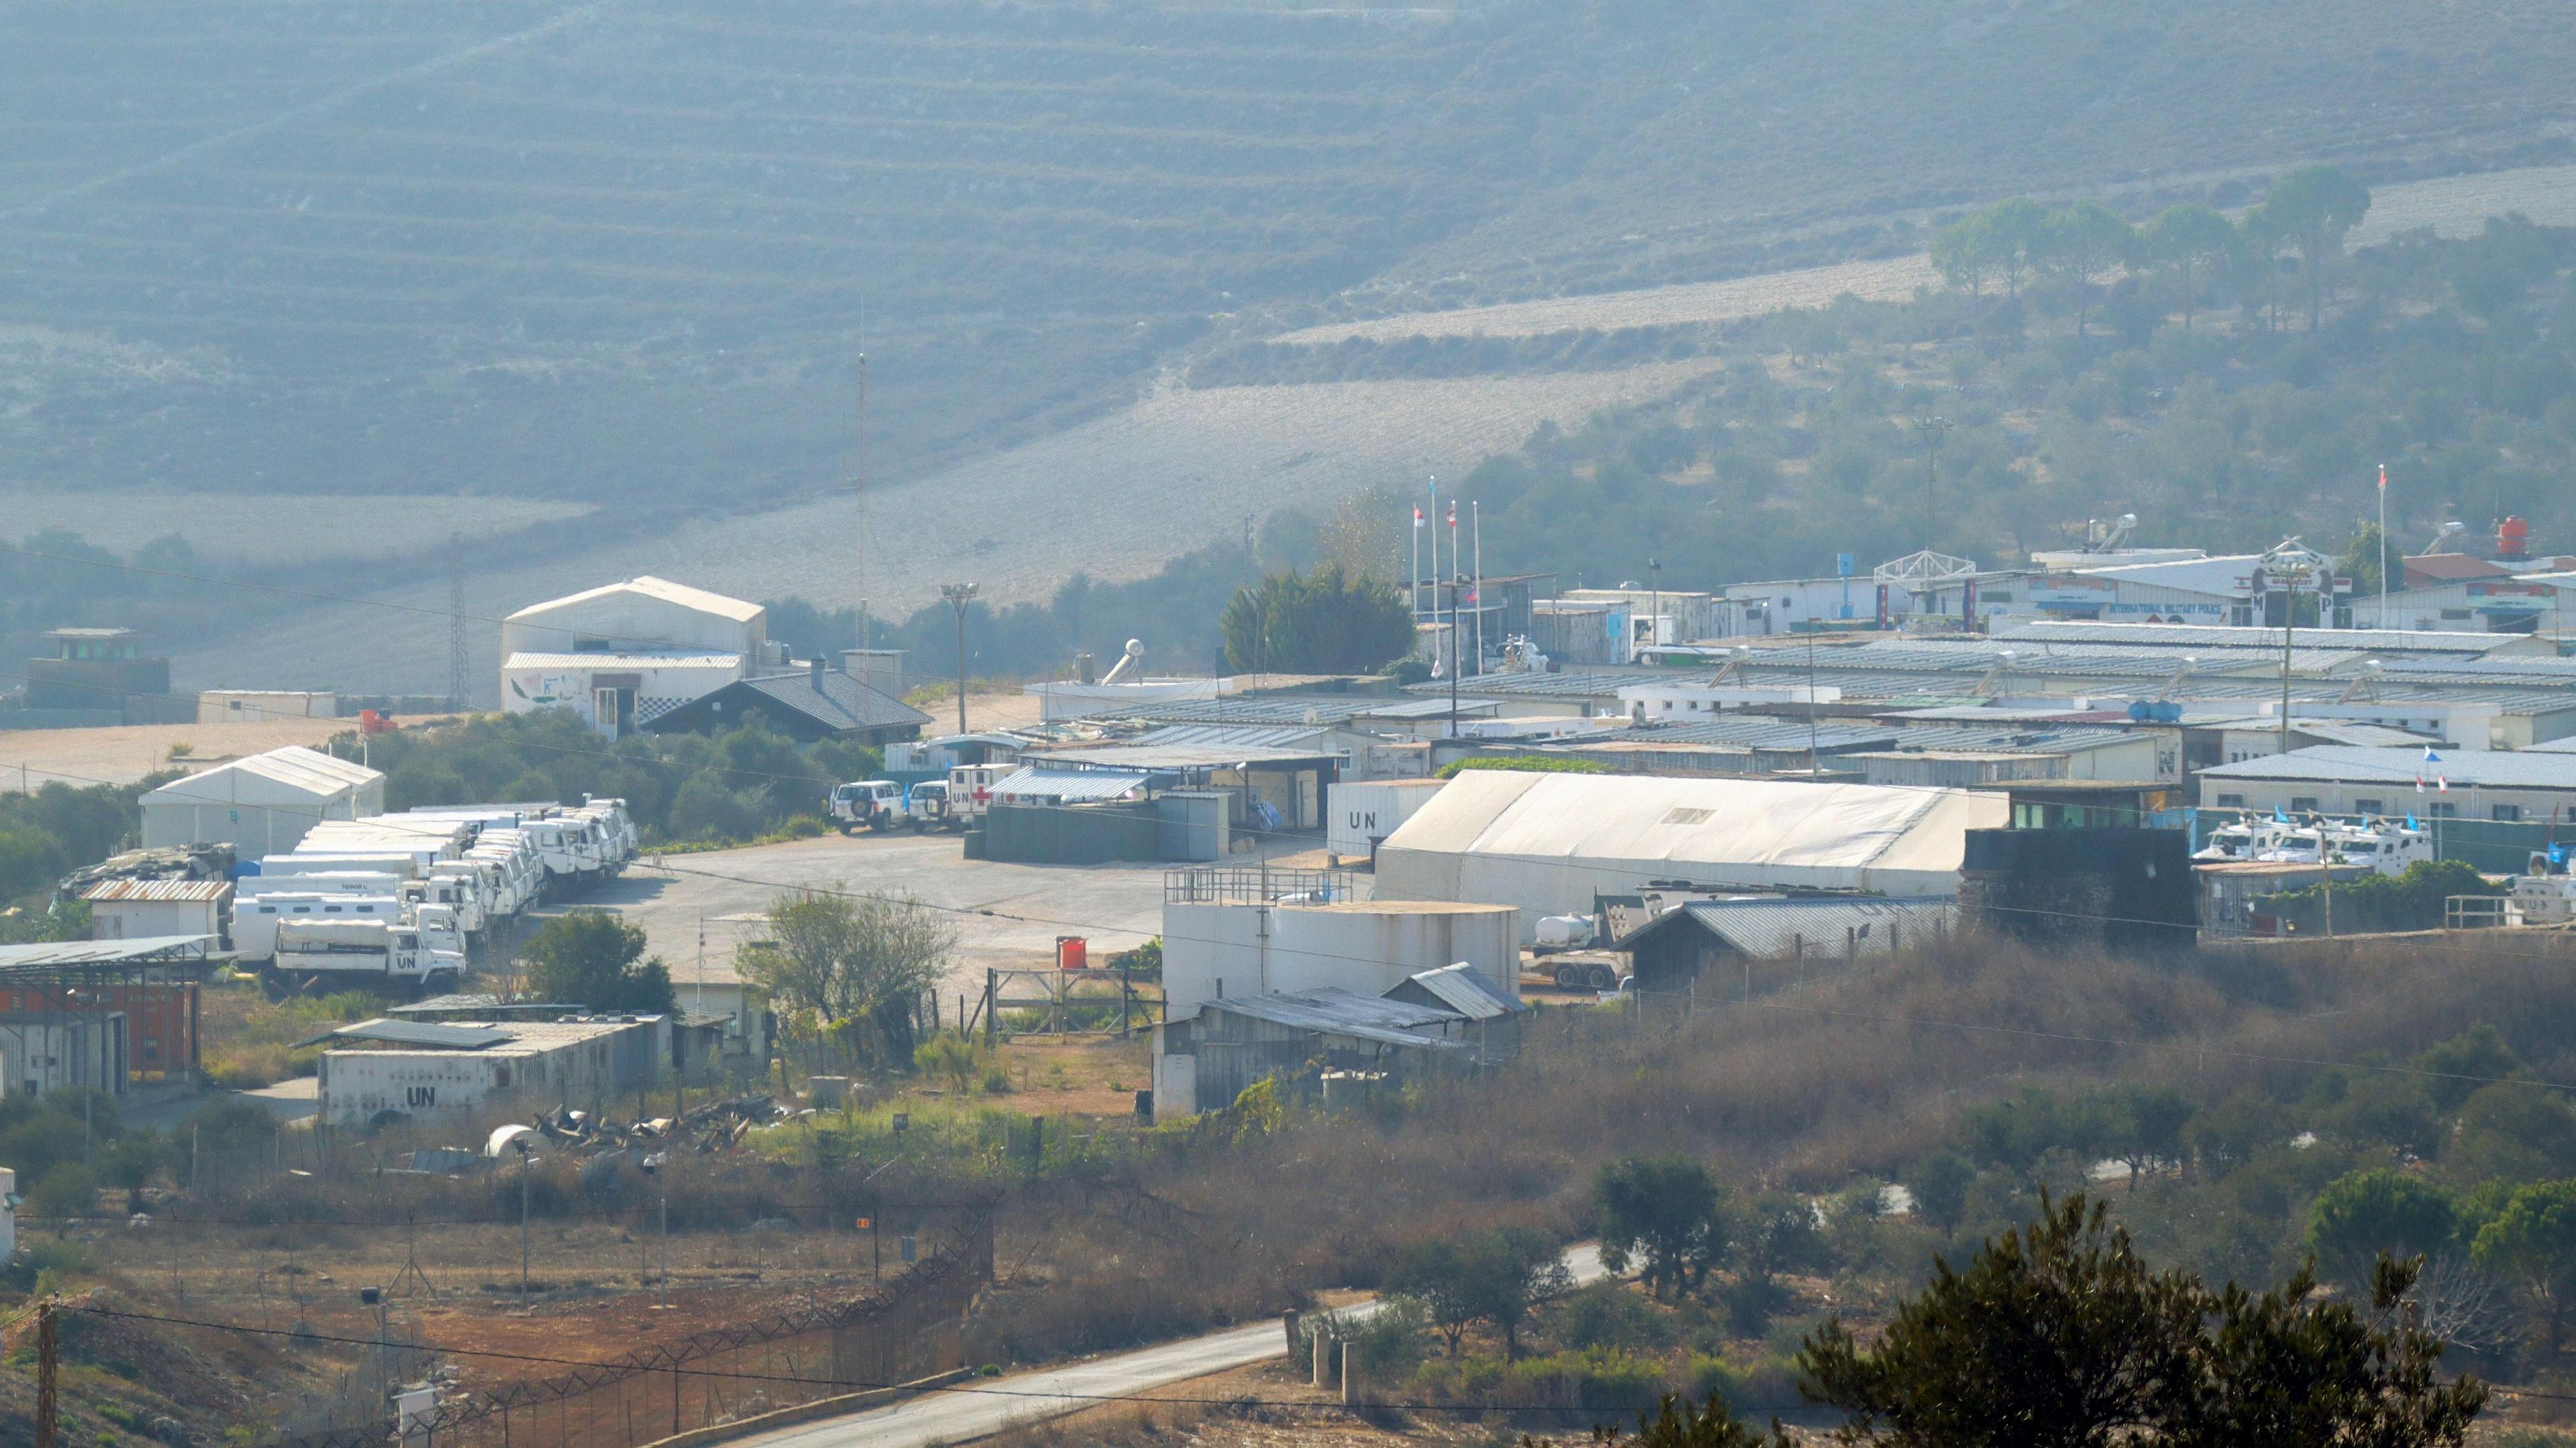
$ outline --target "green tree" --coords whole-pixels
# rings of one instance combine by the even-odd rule
[[[1725,1210],[1727,1195],[1706,1167],[1681,1156],[1658,1158],[1629,1157],[1603,1166],[1594,1178],[1593,1203],[1602,1259],[1612,1271],[1625,1271],[1631,1261],[1642,1262],[1641,1280],[1659,1300],[1697,1290],[1707,1272],[1727,1255],[1729,1244]]]
[[[2446,1113],[2457,1111],[2470,1097],[2480,1093],[2488,1084],[2524,1075],[2527,1069],[2493,1025],[2481,1022],[2457,1036],[2418,1053],[2409,1064],[2434,1076],[2428,1085],[2437,1109]]]
[[[2137,238],[2142,255],[2174,270],[2178,281],[2184,330],[2190,332],[2197,298],[2196,279],[2210,268],[2223,264],[2238,241],[2237,229],[2219,212],[2198,203],[2182,203],[2164,209],[2140,228]]]
[[[2457,1229],[2457,1211],[2450,1193],[2418,1177],[2387,1167],[2350,1173],[2330,1184],[2313,1202],[2304,1238],[2308,1249],[2335,1281],[2366,1285],[2379,1257],[2409,1258],[2439,1253],[2451,1244]]]
[[[2553,1359],[2562,1345],[2567,1315],[2576,1305],[2576,1179],[2525,1186],[2508,1198],[2501,1212],[2479,1231],[2472,1245],[2472,1261],[2485,1269],[2519,1282],[2540,1311],[2546,1350]]]
[[[2084,335],[2093,288],[2135,253],[2136,239],[2128,223],[2098,203],[2087,200],[2049,214],[2041,236],[2039,257],[2043,270],[2067,284],[2076,299],[2079,336]]]
[[[2576,1113],[2556,1091],[2536,1084],[2498,1083],[2478,1090],[2460,1105],[2453,1128],[2441,1146],[2443,1172],[2457,1182],[2475,1182],[2501,1179],[2517,1184],[2576,1176]]]
[[[1992,217],[1985,211],[1978,211],[1936,231],[1929,244],[1929,259],[1950,286],[1969,290],[1973,299],[1981,298],[1983,284],[1988,277],[1999,274],[2001,269]]]
[[[2399,1306],[2417,1279],[2419,1263],[2396,1264],[2382,1257],[2368,1284],[2370,1323],[2351,1299],[2322,1300],[2305,1268],[2276,1291],[2256,1296],[2231,1283],[2212,1302],[2217,1321],[2203,1348],[2205,1388],[2188,1420],[2170,1426],[2165,1438],[2183,1445],[2264,1445],[2276,1448],[2417,1448],[2461,1444],[2488,1391],[2471,1377],[2443,1383],[2437,1370],[2444,1345]]]
[[[2367,212],[2372,202],[2369,191],[2332,165],[2312,164],[2294,169],[2274,182],[2258,212],[2266,232],[2294,246],[2302,256],[2310,291],[2309,331],[2318,331],[2322,303],[2324,259],[2330,254],[2340,254],[2344,239]]]
[[[2397,550],[2390,548],[2385,536],[2375,523],[2363,523],[2335,565],[2337,576],[2352,578],[2356,598],[2377,598],[2382,578],[2392,578],[2392,590],[2404,586],[2392,576],[2392,564],[2402,568]]]
[[[947,917],[912,896],[854,896],[840,891],[795,891],[774,898],[766,916],[766,939],[742,953],[739,969],[779,1007],[811,1013],[821,1021],[873,1040],[880,1065],[900,1069],[913,1063],[917,1020],[924,993],[934,987],[956,945],[956,930]]]
[[[2005,280],[2009,295],[2015,297],[2046,249],[2048,211],[2027,197],[2012,197],[1990,204],[1974,218],[1983,253],[1990,267]]]
[[[643,931],[602,910],[584,907],[547,921],[522,950],[528,992],[540,1000],[583,1005],[594,1011],[668,1013],[674,1009],[675,994],[667,968],[659,958],[642,959],[646,938]]]
[[[1721,1394],[1711,1392],[1697,1411],[1669,1395],[1662,1399],[1658,1415],[1651,1421],[1640,1415],[1637,1433],[1626,1442],[1636,1448],[1790,1448],[1791,1441],[1776,1422],[1768,1436],[1736,1420]]]
[[[2150,1271],[2101,1207],[2077,1197],[2047,1209],[2040,1220],[1986,1244],[1964,1272],[1940,1263],[1924,1292],[1902,1304],[1877,1344],[1865,1351],[1837,1317],[1808,1337],[1800,1355],[1803,1392],[1847,1414],[1846,1440],[1926,1448],[2088,1448],[2153,1441],[2204,1448],[2260,1443],[2325,1448],[2460,1444],[2487,1395],[2473,1379],[2443,1384],[2436,1371],[2442,1345],[2410,1320],[2393,1321],[2414,1269],[2382,1261],[2373,1282],[2371,1323],[2348,1300],[2320,1300],[2304,1270],[2275,1292],[2256,1296],[2234,1286],[2213,1293],[2189,1273]]]
[[[1504,1341],[1507,1361],[1519,1356],[1519,1331],[1531,1312],[1571,1291],[1571,1278],[1554,1243],[1541,1234],[1518,1228],[1503,1228],[1458,1239],[1440,1239],[1419,1244],[1401,1256],[1387,1283],[1391,1290],[1421,1299],[1453,1357],[1458,1353],[1465,1329],[1476,1322],[1486,1322]]]
[[[97,1174],[86,1164],[67,1160],[49,1169],[26,1194],[26,1204],[30,1215],[57,1220],[57,1236],[66,1234],[73,1222],[96,1212],[99,1181]]]
[[[1803,1392],[1845,1413],[1857,1441],[1945,1448],[1953,1444],[2021,1448],[2112,1444],[2188,1417],[2199,1387],[2197,1348],[2205,1295],[2186,1274],[2149,1272],[2123,1232],[2109,1227],[2104,1209],[2076,1195],[2039,1220],[1988,1242],[1962,1272],[1940,1262],[1922,1294],[1900,1305],[1876,1346],[1865,1351],[1837,1317],[1808,1337],[1800,1355]]]
[[[1939,1153],[1919,1161],[1903,1175],[1902,1183],[1913,1200],[1915,1215],[1945,1235],[1956,1230],[1966,1209],[1970,1188],[1977,1176],[1974,1165],[1954,1153]]]
[[[1371,671],[1412,653],[1415,629],[1405,600],[1393,586],[1365,576],[1351,576],[1336,562],[1307,575],[1291,571],[1267,576],[1258,584],[1238,590],[1221,617],[1227,666],[1238,670],[1303,673]]]
[[[2197,1109],[2188,1097],[2171,1087],[2135,1085],[2113,1093],[2104,1108],[2110,1124],[2107,1147],[2129,1167],[2131,1191],[2141,1175],[2182,1159],[2185,1151],[2184,1133]]]

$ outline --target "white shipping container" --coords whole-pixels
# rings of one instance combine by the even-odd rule
[[[1338,857],[1362,858],[1371,855],[1374,842],[1392,835],[1399,826],[1442,788],[1446,781],[1432,779],[1337,782],[1330,787],[1328,810],[1328,850]]]

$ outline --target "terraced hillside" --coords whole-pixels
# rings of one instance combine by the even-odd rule
[[[2457,11],[2309,0],[2259,7],[2189,0],[2146,11],[1950,0],[1864,0],[1790,7],[1648,1],[1330,10],[1213,0],[1157,5],[911,0],[614,0],[390,6],[346,0],[208,0],[141,13],[71,0],[25,0],[0,18],[0,417],[12,479],[43,484],[617,496],[625,503],[782,497],[845,476],[862,317],[873,357],[878,478],[909,478],[1119,406],[1199,331],[1254,308],[1290,327],[1379,312],[1723,277],[1905,240],[1904,215],[2021,186],[2208,184],[2321,153],[2367,167],[2455,171],[2566,148],[2576,28],[2530,0]]]
[[[132,25],[87,5],[30,3],[0,17],[0,122],[14,139],[0,181],[5,320],[152,348],[147,360],[59,345],[9,368],[23,474],[192,486],[756,495],[845,473],[855,355],[866,327],[886,471],[896,474],[1103,406],[1164,348],[1240,299],[1329,292],[1496,208],[1523,169],[1523,80],[1495,70],[1491,31],[1428,14],[789,0],[750,11],[693,0],[423,7],[211,0]]]

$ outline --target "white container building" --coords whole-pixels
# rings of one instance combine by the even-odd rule
[[[561,1105],[591,1109],[653,1081],[670,1054],[670,1021],[663,1016],[578,1017],[552,1022],[514,1021],[432,1023],[379,1019],[342,1028],[323,1037],[347,1044],[322,1052],[318,1073],[319,1117],[330,1124],[363,1124],[390,1110],[421,1120],[455,1120],[506,1109],[514,1114]]]
[[[1368,997],[1381,994],[1419,973],[1466,961],[1498,995],[1519,999],[1519,958],[1516,913],[1508,906],[1413,900],[1315,903],[1166,903],[1164,913],[1166,1019],[1185,1019],[1209,999],[1331,987]]]
[[[232,844],[241,858],[291,852],[318,823],[382,812],[384,801],[384,774],[303,746],[289,746],[225,763],[150,790],[141,797],[143,845],[152,848],[219,842]]]
[[[221,935],[235,887],[223,881],[124,878],[101,882],[83,891],[80,898],[91,907],[93,940],[121,940],[157,937]]]
[[[1372,855],[1377,843],[1392,835],[1398,827],[1444,786],[1445,781],[1431,778],[1336,782],[1329,787],[1327,802],[1327,843],[1329,852],[1339,858],[1364,858]]]

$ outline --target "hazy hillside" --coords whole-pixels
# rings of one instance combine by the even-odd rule
[[[867,314],[880,477],[902,478],[1101,413],[1222,315],[1253,308],[1312,323],[1348,313],[1712,277],[1900,238],[1911,210],[2005,191],[2259,171],[2316,153],[2436,171],[2564,151],[2576,33],[2538,4],[2434,12],[2388,4],[2053,6],[1890,0],[1797,7],[1649,2],[1311,10],[1228,3],[1044,5],[788,0],[750,10],[693,0],[415,7],[314,0],[215,0],[152,12],[31,0],[0,14],[0,429],[13,481],[274,490],[462,491],[740,501],[807,490],[848,473],[853,356]]]

